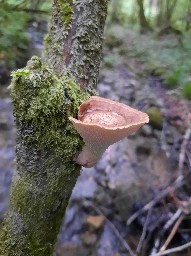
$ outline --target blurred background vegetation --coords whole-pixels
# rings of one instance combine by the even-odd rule
[[[111,0],[109,5],[108,16],[106,27],[106,37],[105,44],[108,50],[104,55],[103,62],[107,67],[114,68],[121,60],[121,58],[125,59],[128,66],[133,59],[138,60],[144,68],[139,72],[144,75],[160,76],[165,85],[168,89],[177,89],[181,90],[182,96],[188,99],[191,98],[191,38],[191,0]],[[39,40],[43,37],[47,30],[47,21],[49,20],[51,12],[51,0],[44,1],[40,0],[0,0],[0,84],[6,83],[6,78],[8,79],[10,70],[24,66],[28,58],[34,53],[31,40],[37,44]],[[34,41],[34,34],[38,40]]]

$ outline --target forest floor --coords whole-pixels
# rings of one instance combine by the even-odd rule
[[[177,72],[178,66],[183,66],[183,61],[188,54],[187,50],[179,50],[179,41],[171,35],[162,40],[151,40],[150,36],[140,35],[134,32],[125,30],[114,26],[107,35],[104,50],[104,56],[100,74],[98,89],[98,95],[122,102],[149,114],[150,118],[150,123],[142,127],[138,133],[109,147],[100,161],[94,168],[83,169],[72,195],[55,249],[55,256],[129,256],[191,255],[191,246],[183,250],[162,254],[166,249],[175,248],[191,241],[190,209],[191,203],[190,173],[191,169],[191,103],[183,98],[180,85],[189,79],[189,73],[187,68],[189,64],[187,59],[186,68],[182,68],[180,74]],[[8,206],[8,196],[12,172],[15,167],[14,157],[15,131],[13,121],[11,101],[6,87],[0,87],[0,174],[0,219]],[[175,79],[170,79],[173,73]],[[166,89],[169,84],[171,89]]]

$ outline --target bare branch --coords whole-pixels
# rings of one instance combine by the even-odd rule
[[[91,203],[91,207],[99,214],[104,217],[104,218],[108,224],[114,232],[115,234],[119,240],[123,245],[126,249],[130,255],[131,256],[136,256],[136,254],[134,254],[134,253],[127,242],[127,241],[124,240],[115,226],[102,212],[99,208],[92,204]]]
[[[146,220],[144,224],[142,234],[139,241],[136,251],[136,252],[138,256],[142,248],[144,240],[146,236],[146,233],[150,217],[152,212],[152,208],[150,208],[148,212]]]
[[[150,255],[153,256],[161,256],[168,255],[173,253],[182,251],[190,247],[191,247],[191,242],[189,242],[181,246],[176,247],[171,249],[165,250],[165,251]]]
[[[151,208],[159,202],[161,198],[165,197],[172,189],[175,189],[181,187],[184,183],[184,178],[181,174],[172,184],[165,189],[160,192],[155,198],[148,203],[141,209],[136,212],[131,216],[130,217],[127,221],[127,225],[129,225],[139,216],[143,213],[150,209]]]
[[[177,230],[185,216],[185,215],[183,212],[179,217],[171,231],[166,241],[162,247],[161,247],[160,251],[164,251],[169,244],[176,233]]]

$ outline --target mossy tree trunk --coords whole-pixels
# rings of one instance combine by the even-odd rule
[[[52,19],[49,33],[46,38],[44,60],[42,61],[35,57],[30,60],[26,67],[13,73],[12,88],[12,96],[17,129],[17,144],[16,148],[17,164],[17,169],[14,175],[11,189],[10,208],[6,216],[0,231],[0,256],[45,256],[52,255],[54,246],[72,190],[80,173],[80,167],[73,162],[73,158],[84,144],[68,120],[68,115],[76,116],[79,105],[95,92],[101,55],[105,19],[107,8],[107,0],[67,0],[55,0],[53,4]]]

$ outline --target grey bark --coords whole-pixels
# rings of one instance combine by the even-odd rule
[[[49,33],[46,40],[45,58],[43,63],[35,56],[24,69],[16,71],[13,76],[12,87],[12,94],[17,130],[17,144],[16,148],[17,162],[17,169],[14,175],[11,191],[10,207],[0,231],[0,256],[47,256],[52,254],[57,235],[74,185],[80,172],[80,167],[73,162],[74,155],[81,149],[83,144],[81,139],[67,119],[69,115],[76,116],[79,105],[92,94],[96,87],[98,73],[101,55],[103,32],[107,8],[107,0],[94,1],[88,0],[71,1],[55,0],[53,4],[53,13]]]

